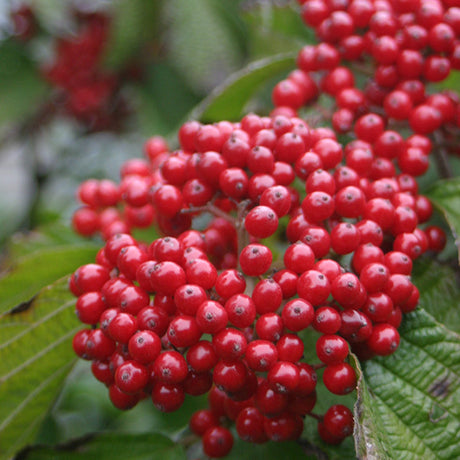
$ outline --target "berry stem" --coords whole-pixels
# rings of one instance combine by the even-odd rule
[[[234,225],[236,225],[236,221],[234,217],[230,216],[230,215],[213,204],[209,202],[206,206],[194,207],[187,208],[180,211],[182,214],[197,213],[208,212],[218,217],[222,217]]]
[[[239,255],[242,249],[249,244],[249,235],[245,228],[244,224],[244,220],[247,213],[247,209],[251,200],[245,200],[238,204],[237,209],[237,216],[235,224],[237,235],[237,254]],[[241,267],[238,268],[241,269]]]
[[[435,142],[434,155],[437,167],[439,173],[442,178],[446,178],[448,179],[453,177],[450,162],[449,164],[448,154],[443,144],[443,139],[441,133],[435,130],[434,135]]]
[[[323,415],[320,415],[313,413],[310,412],[310,413],[305,414],[317,420],[318,421],[322,421],[324,417]]]

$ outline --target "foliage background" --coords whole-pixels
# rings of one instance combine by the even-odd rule
[[[17,458],[127,458],[184,458],[184,445],[173,442],[183,437],[190,414],[203,403],[203,399],[187,399],[181,412],[165,415],[155,411],[149,401],[124,414],[114,408],[109,401],[105,387],[93,378],[86,363],[76,363],[69,342],[79,326],[73,311],[73,299],[66,289],[66,275],[82,264],[92,261],[99,244],[78,238],[69,230],[70,216],[77,206],[73,195],[79,183],[89,177],[118,179],[118,170],[125,159],[141,155],[145,138],[157,133],[166,136],[174,147],[174,136],[182,121],[193,116],[208,122],[224,119],[237,119],[245,112],[252,110],[264,114],[270,110],[270,88],[294,66],[295,52],[314,38],[300,20],[295,1],[243,0],[105,0],[90,1],[36,0],[32,3],[41,27],[41,36],[30,44],[19,43],[12,35],[8,17],[9,1],[0,2],[0,261],[3,275],[0,279],[0,458],[7,458],[20,451]],[[456,250],[452,237],[440,263],[425,259],[416,266],[415,280],[423,287],[420,312],[409,315],[403,329],[401,347],[395,356],[355,366],[360,377],[356,455],[352,438],[338,448],[325,446],[316,437],[314,424],[305,428],[309,442],[251,446],[239,440],[229,458],[356,458],[460,458],[460,445],[456,437],[460,429],[460,332],[458,267],[450,267]],[[89,133],[70,118],[57,117],[44,124],[39,117],[41,108],[53,92],[36,69],[49,58],[51,38],[72,32],[71,7],[104,9],[112,18],[113,26],[104,62],[111,69],[120,68],[135,55],[145,68],[142,80],[122,88],[131,106],[131,115],[123,131]],[[458,180],[430,185],[436,177],[427,177],[424,186],[455,229],[460,230],[460,187]],[[455,178],[460,170],[458,158],[451,159]],[[191,445],[191,458],[200,454],[199,447]],[[328,395],[321,395],[322,408],[328,408]],[[456,74],[446,85],[457,87]],[[343,399],[351,408],[355,395]]]

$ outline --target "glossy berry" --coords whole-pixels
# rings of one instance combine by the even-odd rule
[[[356,376],[352,367],[346,363],[329,364],[325,369],[323,375],[323,381],[326,387],[331,393],[339,395],[347,394],[354,390],[356,386]]]
[[[218,458],[226,456],[231,450],[233,445],[233,436],[227,428],[218,426],[207,429],[202,438],[203,450],[207,456],[214,458]]]
[[[345,406],[339,404],[331,406],[326,412],[323,421],[325,429],[334,436],[338,438],[344,438],[351,435],[353,431],[353,415],[351,411]]]

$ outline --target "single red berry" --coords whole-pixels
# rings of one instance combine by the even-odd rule
[[[348,343],[343,338],[337,335],[323,335],[316,341],[316,352],[319,359],[324,363],[328,365],[331,364],[343,362],[349,354]]]
[[[202,331],[194,317],[185,315],[178,315],[173,318],[170,323],[167,331],[168,339],[172,345],[178,348],[182,348],[191,346],[197,343],[202,335]]]
[[[211,289],[215,284],[217,277],[217,270],[213,264],[207,260],[201,259],[196,259],[187,266],[185,273],[187,278],[188,283],[195,284],[200,286],[204,289]]]
[[[138,403],[139,399],[139,394],[128,394],[123,392],[118,388],[116,384],[111,384],[109,388],[109,397],[113,405],[117,408],[121,410],[127,410],[132,408]]]
[[[176,351],[165,351],[156,358],[153,364],[153,370],[155,379],[163,383],[170,384],[177,384],[181,382],[186,378],[188,371],[187,363],[184,357]]]
[[[327,389],[333,394],[342,395],[352,392],[356,386],[356,376],[352,367],[346,363],[329,364],[325,369],[323,375],[323,381]]]
[[[368,339],[372,332],[372,323],[369,317],[361,311],[352,309],[341,312],[341,324],[339,332],[345,339],[352,343],[362,342]]]
[[[196,320],[197,324],[203,333],[215,334],[226,326],[228,322],[228,316],[227,312],[223,306],[219,303],[211,300],[207,300],[202,303],[199,307],[196,313]]]
[[[325,302],[331,292],[331,286],[327,277],[321,272],[314,270],[308,270],[299,277],[297,284],[298,296],[315,306],[319,305]]]
[[[264,416],[257,408],[250,406],[244,408],[238,415],[236,422],[236,429],[238,434],[241,439],[248,442],[257,443],[257,444],[266,442],[268,439],[264,429]]]
[[[338,404],[330,407],[325,413],[323,421],[325,429],[334,436],[338,438],[344,438],[351,435],[353,432],[353,413],[345,406]]]
[[[241,390],[246,381],[248,371],[245,365],[240,361],[227,362],[222,360],[215,365],[213,373],[213,380],[216,386],[225,391],[231,393]]]
[[[217,458],[223,457],[227,455],[231,450],[233,446],[233,436],[227,428],[217,426],[208,429],[203,435],[202,439],[203,449],[204,453],[210,457]]]
[[[283,328],[284,326],[282,318],[276,313],[266,313],[258,318],[255,325],[255,329],[258,336],[261,339],[270,341],[275,342],[279,340],[282,334]]]
[[[323,306],[316,310],[314,319],[312,323],[313,328],[319,332],[326,334],[334,334],[340,330],[341,324],[341,317],[337,310],[331,307]]]
[[[286,327],[292,331],[297,332],[306,329],[310,325],[313,320],[314,316],[314,309],[311,303],[303,299],[293,299],[285,304],[282,311],[282,316],[283,322]]]
[[[259,372],[266,372],[278,361],[278,353],[277,348],[271,341],[265,340],[254,340],[249,343],[246,349],[245,359],[249,367],[253,370]]]
[[[243,248],[240,254],[239,259],[242,271],[249,276],[259,276],[265,273],[269,268],[272,262],[272,254],[269,248],[260,244],[250,244]]]
[[[130,354],[134,360],[142,364],[148,364],[154,361],[160,353],[161,349],[161,338],[156,334],[148,330],[144,330],[136,333],[131,337],[128,343],[128,349]]]
[[[382,323],[374,326],[372,334],[366,342],[371,351],[377,355],[384,356],[389,355],[395,352],[399,345],[400,339],[399,333],[396,328],[391,325],[387,323]]]
[[[244,294],[235,294],[226,301],[224,307],[227,312],[229,321],[236,327],[241,328],[249,327],[254,322],[256,315],[256,307],[252,299],[248,296]]]
[[[278,229],[278,217],[274,211],[270,207],[264,206],[255,206],[247,215],[244,221],[245,228],[249,234],[257,238],[265,238],[272,235]]]
[[[142,390],[148,382],[148,373],[146,367],[136,361],[127,361],[118,367],[115,373],[115,382],[118,388],[125,393],[130,394],[135,394]]]
[[[288,361],[279,361],[273,365],[268,372],[267,377],[267,381],[272,388],[279,393],[288,393],[295,390],[299,382],[299,371],[298,367],[294,364]]]
[[[212,342],[213,346],[218,358],[229,361],[234,361],[244,356],[247,345],[247,340],[243,332],[233,328],[225,328],[214,335]]]
[[[152,400],[155,407],[162,412],[171,412],[175,411],[181,407],[183,403],[185,398],[185,394],[183,389],[178,385],[160,382],[156,382],[153,387],[152,392]]]
[[[76,313],[80,321],[86,324],[94,324],[98,323],[101,315],[106,308],[106,306],[103,300],[103,295],[99,292],[86,292],[78,297],[75,308]]]
[[[284,334],[277,343],[276,346],[278,352],[278,356],[280,361],[288,361],[293,363],[297,363],[303,356],[304,350],[304,344],[300,337],[295,334]]]

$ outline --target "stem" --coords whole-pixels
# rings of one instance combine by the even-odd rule
[[[245,229],[244,224],[244,219],[247,213],[247,209],[250,203],[250,200],[245,200],[238,204],[237,211],[237,218],[235,224],[237,235],[237,252],[238,256],[243,248],[249,244],[249,235]],[[239,261],[238,264],[238,268],[241,269],[239,266]]]
[[[369,77],[373,77],[374,73],[372,69],[364,64],[354,63],[350,63],[349,66],[352,71],[363,74],[364,75]]]
[[[434,138],[435,142],[434,151],[435,156],[434,156],[437,166],[438,171],[441,177],[445,179],[449,179],[453,177],[452,171],[448,157],[448,153],[446,149],[443,145],[443,137],[440,132],[436,131],[434,134]]]
[[[317,363],[319,364],[312,364],[311,367],[315,370],[322,369],[322,368],[326,367],[326,364],[322,363]]]
[[[310,413],[305,414],[315,419],[320,422],[323,420],[324,416],[313,413],[310,412]]]
[[[228,214],[227,213],[211,203],[210,203],[205,206],[195,207],[191,207],[186,209],[182,209],[180,212],[183,214],[196,213],[204,212],[208,212],[218,217],[223,218],[231,223],[236,226],[237,222],[236,222],[235,218]]]

